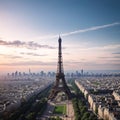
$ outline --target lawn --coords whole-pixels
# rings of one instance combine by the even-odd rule
[[[66,105],[57,105],[59,106],[55,106],[53,113],[56,114],[66,114]]]

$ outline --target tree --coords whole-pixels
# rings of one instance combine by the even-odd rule
[[[89,119],[90,120],[97,120],[97,118],[94,114],[90,114]]]
[[[85,106],[82,107],[80,112],[82,113],[80,114],[84,114],[87,110],[87,107]]]
[[[27,120],[34,120],[35,118],[35,113],[33,112],[31,113],[29,113],[26,117]]]
[[[82,119],[80,120],[88,120],[90,115],[90,113],[89,112],[85,112],[83,115]]]
[[[98,114],[98,108],[96,107],[95,109],[95,113]]]

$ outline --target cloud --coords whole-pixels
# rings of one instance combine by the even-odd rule
[[[47,54],[42,54],[42,55],[34,53],[29,53],[31,52],[28,53],[22,52],[20,53],[21,55],[16,55],[4,54],[0,54],[0,56],[4,57],[5,58],[14,59],[18,59],[22,58],[23,60],[24,56],[22,56],[22,55],[26,55],[35,56],[33,57],[38,56],[47,56]]]
[[[120,25],[120,23],[118,22],[114,22],[116,23],[109,24],[98,26],[94,26],[89,28],[83,29],[78,30],[66,33],[60,34],[63,36],[67,36],[75,34],[82,33],[86,32],[93,31],[106,28],[111,27],[116,25]]]
[[[108,45],[100,47],[95,47],[95,49],[102,50],[111,50],[120,49],[120,44],[111,44],[113,45]]]
[[[97,57],[102,59],[111,58],[120,58],[120,56],[113,56],[109,57]]]
[[[35,61],[20,61],[22,62],[18,62],[4,63],[0,64],[0,66],[4,66],[2,65],[7,66],[29,66],[27,65],[34,66],[56,66],[56,62],[49,62]]]
[[[111,53],[114,54],[120,54],[120,52],[114,52],[116,53]]]
[[[2,40],[0,40],[0,45],[7,45],[7,42]]]
[[[98,67],[103,65],[104,66],[110,65],[108,66],[117,65],[115,66],[119,65],[120,67],[120,63],[119,60],[108,60],[104,63],[99,63],[95,61],[86,61],[82,62],[78,61],[69,62],[68,60],[68,62],[64,62],[65,64],[65,66],[75,65],[79,66],[83,65],[82,66],[84,65],[85,66],[94,66],[92,67],[98,66]]]
[[[51,46],[47,45],[43,45],[36,43],[32,41],[28,42],[23,42],[19,40],[11,41],[13,42],[9,41],[9,42],[2,40],[0,40],[0,45],[8,46],[15,47],[25,47],[29,49],[33,49],[42,48],[52,49],[56,49],[56,47]]]
[[[113,49],[120,48],[120,44],[115,44],[113,45],[108,45],[103,47],[103,49]]]
[[[88,27],[90,28],[76,30],[71,32],[63,33],[59,34],[62,36],[68,36],[76,34],[83,33],[91,31],[95,31],[101,29],[107,28],[115,26],[120,25],[120,23],[118,22],[113,22],[115,23],[107,24],[98,26]],[[58,38],[58,34],[54,35],[48,35],[37,37],[37,38],[42,40],[47,39],[49,39]]]
[[[101,50],[99,51],[104,50],[109,50],[120,49],[120,44],[111,44],[113,45],[109,44],[111,45],[99,46],[93,47],[79,48],[81,50]]]
[[[120,64],[120,60],[106,60],[109,61],[110,65],[111,63],[112,62],[116,63],[119,62]]]
[[[48,56],[46,54],[42,54],[42,55],[34,53],[26,53],[22,52],[19,54],[25,55],[38,56]]]
[[[1,54],[0,55],[6,58],[16,59],[19,58],[24,58],[21,56],[15,55],[11,55]]]

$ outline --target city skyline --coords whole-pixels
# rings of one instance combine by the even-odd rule
[[[99,1],[93,0],[90,1],[76,0],[75,1],[71,0],[70,1],[64,0],[58,1],[54,0],[50,1],[46,0],[45,1],[31,0],[19,0],[21,1],[13,0],[0,0],[0,57],[1,61],[0,66],[0,71],[1,73],[18,70],[19,71],[28,71],[29,67],[32,71],[49,70],[56,70],[58,55],[57,57],[58,47],[58,39],[60,34],[62,39],[63,55],[63,62],[65,70],[78,70],[82,69],[89,70],[120,70],[120,14],[119,16],[120,6],[119,8],[120,2],[117,0],[103,0]]]

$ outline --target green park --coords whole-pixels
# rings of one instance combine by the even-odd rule
[[[56,114],[66,114],[66,105],[59,105],[55,106],[53,113]]]

